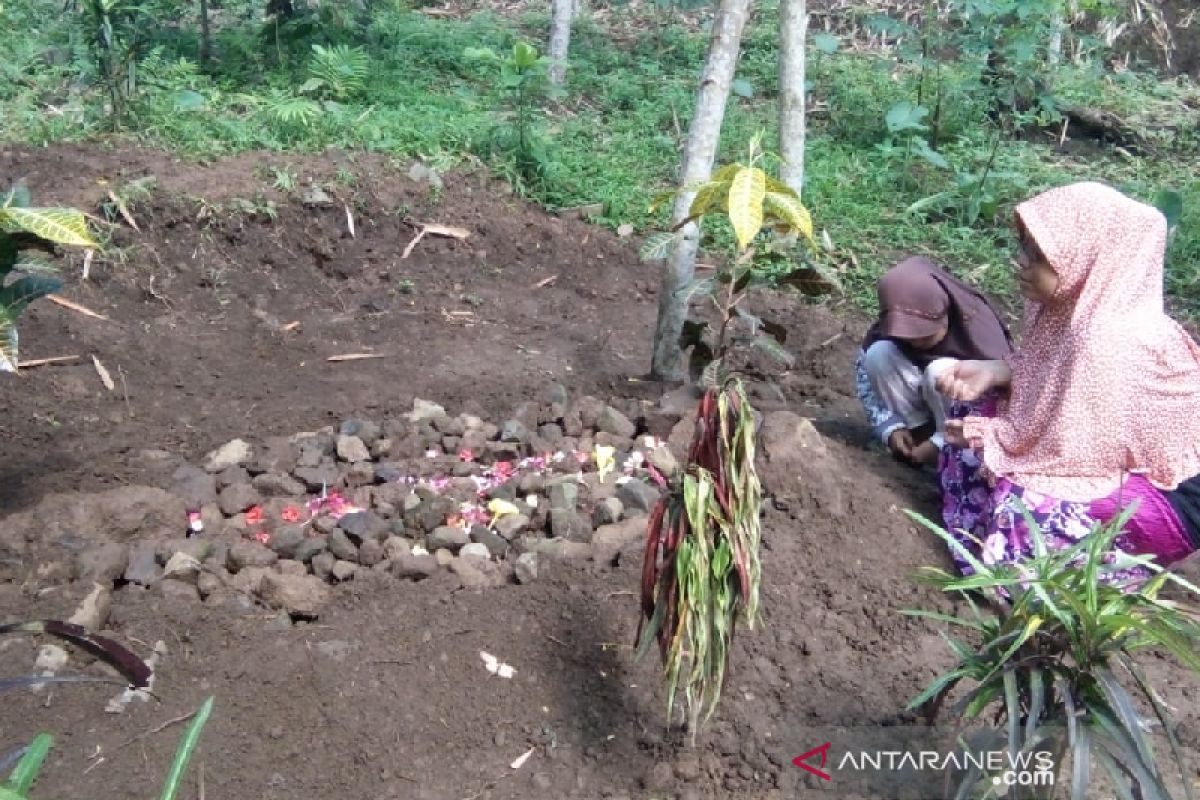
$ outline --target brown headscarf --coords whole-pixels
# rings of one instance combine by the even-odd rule
[[[1012,349],[1009,332],[994,309],[982,294],[940,268],[929,259],[917,256],[905,259],[886,272],[876,283],[881,314],[863,341],[863,350],[883,339],[894,341],[911,361],[922,367],[935,359],[945,357],[966,360],[996,360],[1006,357]],[[936,334],[944,324],[948,332],[939,344],[928,350],[919,350],[910,346],[907,341]]]

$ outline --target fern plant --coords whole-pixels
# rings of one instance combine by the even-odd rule
[[[361,47],[352,47],[342,44],[328,47],[313,43],[312,52],[307,68],[309,77],[298,91],[302,94],[342,101],[361,95],[365,90],[370,66],[366,51]]]
[[[85,247],[97,247],[89,233],[84,215],[77,210],[66,208],[32,208],[30,193],[20,185],[8,191],[0,204],[0,372],[16,372],[18,367],[18,337],[16,324],[21,314],[32,301],[57,291],[62,285],[53,263],[45,258],[45,254],[54,252],[54,244],[61,244]]]

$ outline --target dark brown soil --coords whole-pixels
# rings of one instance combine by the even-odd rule
[[[853,398],[851,365],[863,322],[778,296],[760,304],[785,326],[796,366],[754,386],[760,409],[787,409],[813,419],[828,448],[805,480],[764,467],[771,494],[764,521],[764,626],[741,633],[723,705],[693,752],[664,730],[665,691],[654,660],[632,658],[639,563],[557,562],[531,584],[470,592],[435,578],[415,584],[372,573],[340,586],[317,622],[294,624],[253,606],[238,613],[129,589],[118,591],[109,629],[144,654],[165,643],[154,690],[161,702],[134,702],[121,714],[105,714],[112,687],[68,686],[46,694],[8,693],[0,707],[0,754],[45,729],[59,738],[34,796],[143,797],[156,792],[183,726],[158,727],[217,696],[198,762],[206,797],[321,798],[781,798],[839,796],[791,765],[817,726],[884,725],[949,661],[936,630],[899,614],[904,607],[945,605],[910,579],[922,565],[946,563],[942,549],[903,514],[906,507],[936,513],[932,478],[896,464],[876,450]],[[411,409],[414,396],[500,420],[554,379],[580,395],[657,398],[664,388],[644,381],[655,306],[655,270],[637,262],[635,245],[580,222],[549,217],[477,177],[452,177],[437,195],[382,159],[335,156],[304,160],[255,155],[200,168],[152,152],[65,148],[0,154],[0,184],[24,176],[38,201],[96,208],[107,190],[149,173],[159,177],[155,195],[132,209],[141,232],[122,226],[83,284],[76,256],[64,295],[110,318],[102,322],[41,301],[22,320],[23,359],[80,354],[78,364],[37,368],[1,382],[0,503],[8,514],[58,494],[123,485],[165,485],[160,450],[194,461],[225,441],[310,430],[356,414],[383,420]],[[64,584],[61,551],[36,541],[0,592],[5,619],[67,616],[81,597],[81,586]],[[333,207],[311,208],[272,189],[260,166],[285,164],[302,178],[331,182],[342,167],[357,176],[353,186],[330,185]],[[1167,702],[1179,710],[1188,748],[1200,733],[1186,676],[1154,661],[1149,666]],[[0,640],[5,676],[31,671],[36,641]],[[468,241],[426,236],[405,260],[403,252],[422,222],[466,227]],[[492,652],[518,669],[513,681],[491,677],[478,652]],[[379,359],[331,364],[326,357],[357,351],[385,354]],[[117,381],[113,392],[104,389],[90,360],[94,354]],[[277,209],[275,219],[239,208],[238,199]],[[518,771],[508,765],[532,746],[536,752]],[[349,235],[343,199],[354,217],[356,236]],[[193,775],[182,796],[198,796]]]

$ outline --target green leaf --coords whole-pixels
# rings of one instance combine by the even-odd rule
[[[786,349],[772,336],[765,334],[761,334],[754,337],[751,341],[752,346],[756,347],[778,361],[788,366],[794,365],[795,361],[795,356]]]
[[[830,55],[834,53],[838,50],[840,42],[837,36],[827,33],[821,33],[812,37],[813,43],[817,50],[825,54]]]
[[[28,795],[40,771],[42,765],[53,743],[53,737],[46,733],[40,733],[28,746],[25,753],[14,769],[8,781],[8,787],[14,790],[20,795]]]
[[[914,136],[913,143],[914,152],[929,163],[941,169],[950,169],[950,164],[941,154],[931,148],[927,142],[922,138]]]
[[[84,215],[77,210],[65,208],[22,208],[10,205],[0,208],[0,226],[9,232],[26,231],[54,243],[87,247],[97,247],[96,243],[90,237]]]
[[[22,208],[26,208],[32,203],[32,198],[28,187],[23,183],[18,183],[9,189],[0,205]]]
[[[654,261],[667,258],[672,250],[678,238],[677,233],[667,232],[658,232],[647,237],[639,251],[640,258],[644,261]]]
[[[737,96],[749,99],[754,98],[754,89],[752,84],[746,79],[736,79],[731,82],[730,91]]]
[[[204,107],[206,102],[204,96],[197,92],[190,90],[181,90],[174,93],[172,97],[174,108],[179,111],[190,111],[200,109]]]
[[[58,291],[62,286],[62,281],[57,278],[42,274],[26,275],[0,289],[0,307],[15,320],[30,302]]]
[[[801,234],[811,243],[815,245],[813,225],[811,215],[808,210],[794,194],[783,194],[768,190],[763,196],[763,208],[766,215],[787,225],[790,230]]]
[[[530,68],[536,64],[538,60],[538,52],[534,47],[524,42],[519,42],[513,45],[512,57],[513,61],[518,68],[525,69]]]
[[[184,773],[196,747],[204,727],[211,713],[215,697],[210,696],[202,705],[193,717],[186,730],[178,748],[166,778],[160,800],[174,800]]]
[[[763,207],[766,190],[766,175],[762,170],[754,167],[744,167],[737,172],[731,183],[729,193],[729,218],[737,239],[739,248],[744,250],[761,230],[763,222]]]
[[[888,111],[885,118],[885,122],[889,132],[893,134],[926,130],[927,128],[923,121],[929,114],[928,109],[906,100],[894,104]]]

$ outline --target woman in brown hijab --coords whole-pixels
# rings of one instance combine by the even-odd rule
[[[865,337],[856,364],[857,393],[875,433],[896,457],[914,464],[934,463],[942,445],[947,401],[935,388],[936,376],[954,360],[1000,360],[1012,351],[1009,332],[992,306],[982,294],[923,257],[909,257],[894,266],[877,281],[880,315]]]

